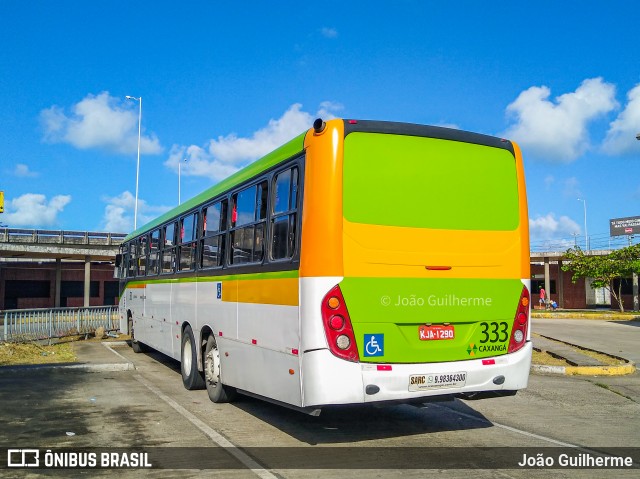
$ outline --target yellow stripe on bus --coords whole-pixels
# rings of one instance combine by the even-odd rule
[[[222,285],[222,301],[247,303],[295,306],[299,306],[299,283],[298,278],[281,278],[277,279],[243,280],[241,281],[236,280],[224,281]]]
[[[528,278],[528,269],[513,259],[520,256],[519,252],[524,247],[528,247],[528,242],[523,245],[522,228],[511,231],[454,231],[360,224],[343,220],[344,238],[344,275],[350,277],[429,278]],[[426,266],[447,267],[443,270],[429,271]]]

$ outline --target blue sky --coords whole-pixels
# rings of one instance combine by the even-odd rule
[[[309,127],[317,115],[444,125],[517,140],[524,151],[528,190],[532,245],[544,249],[578,242],[584,242],[584,204],[576,198],[586,198],[588,230],[593,246],[608,246],[608,219],[640,215],[640,121],[640,63],[637,52],[640,6],[634,1],[440,2],[430,1],[304,2],[91,2],[3,0],[0,5],[0,189],[5,190],[5,212],[0,221],[10,227],[125,232],[132,230],[139,103],[125,99],[126,94],[142,98],[142,147],[139,190],[139,225],[178,203],[178,163],[181,159],[181,197],[184,201]]]

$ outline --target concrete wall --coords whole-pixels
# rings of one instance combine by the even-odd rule
[[[595,293],[585,282],[584,278],[578,279],[575,285],[572,281],[572,273],[562,271],[557,263],[551,263],[549,267],[550,280],[555,282],[555,292],[551,292],[549,296],[551,300],[555,300],[561,308],[568,309],[583,309],[596,308],[595,299]],[[531,270],[532,280],[536,280],[541,281],[544,276],[544,265],[531,263]],[[623,298],[625,310],[633,310],[633,294],[624,294]],[[536,290],[532,294],[532,300],[535,307],[538,303],[538,296]],[[618,310],[618,304],[612,296],[611,299],[611,309]],[[559,287],[562,283],[563,287],[563,301],[561,301]]]
[[[0,263],[0,310],[15,307],[19,309],[42,308],[50,308],[55,306],[56,262],[6,262]],[[113,265],[106,263],[91,263],[91,282],[98,282],[98,296],[90,298],[90,306],[100,306],[114,303],[114,297],[105,298],[105,282],[116,281],[113,277]],[[16,305],[13,300],[6,297],[8,293],[6,286],[8,281],[48,281],[48,297],[18,297]],[[74,281],[84,283],[84,262],[63,262],[61,264],[61,282]],[[82,292],[79,296],[71,296],[66,298],[66,306],[71,307],[84,306],[84,298]]]

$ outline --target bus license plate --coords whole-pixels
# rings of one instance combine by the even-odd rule
[[[454,325],[419,325],[419,339],[424,341],[431,340],[447,340],[454,339]]]
[[[448,388],[456,388],[465,386],[466,382],[466,372],[456,372],[454,373],[445,373],[417,375],[411,375],[409,382],[409,391],[421,391],[433,389]]]

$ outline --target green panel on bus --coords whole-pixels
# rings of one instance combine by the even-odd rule
[[[512,231],[519,226],[519,209],[516,164],[514,156],[508,150],[486,146],[442,139],[386,134],[353,132],[345,138],[344,183],[344,216],[349,222],[380,225],[423,228],[461,230]]]
[[[512,327],[523,286],[522,281],[515,279],[352,278],[345,278],[340,285],[353,327],[361,362],[416,363],[455,361],[507,354]],[[453,339],[428,340],[420,338],[420,325],[453,325]],[[370,355],[364,339],[377,336],[377,342],[383,350]]]

